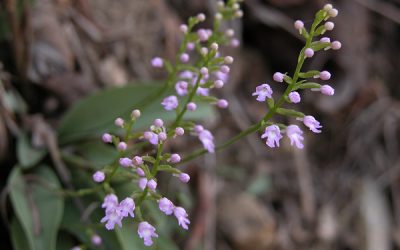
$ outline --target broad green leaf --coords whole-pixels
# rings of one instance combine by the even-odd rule
[[[155,249],[144,246],[143,242],[139,237],[137,233],[137,227],[133,221],[128,221],[128,222],[125,220],[122,228],[117,228],[116,227],[115,232],[119,241],[120,242],[122,247],[119,249],[124,250],[136,250]],[[155,241],[157,240],[156,238]]]
[[[104,143],[100,140],[96,140],[98,141],[91,141],[82,143],[77,146],[77,152],[79,152],[84,158],[88,160],[95,165],[99,167],[103,167],[111,162],[117,157],[118,153],[118,152],[115,148]]]
[[[27,250],[31,249],[28,242],[26,235],[21,225],[18,220],[14,217],[12,220],[11,224],[10,231],[11,240],[13,247],[14,250]]]
[[[17,147],[17,155],[18,161],[20,164],[22,168],[29,168],[36,165],[45,156],[46,152],[46,150],[42,149],[36,149],[32,147],[30,142],[26,134],[20,134],[22,135],[18,138]]]
[[[155,100],[144,108],[142,103],[148,102],[150,97],[162,88],[158,85],[142,84],[136,84],[120,88],[112,88],[100,91],[84,99],[74,106],[64,117],[58,130],[59,140],[61,144],[73,142],[91,136],[99,136],[102,132],[115,130],[114,121],[117,117],[129,118],[130,112],[135,108],[141,109],[142,115],[137,121],[133,128],[143,128],[149,126],[155,118],[161,118],[168,122],[175,119],[175,112],[167,112],[160,105],[162,98],[172,93],[166,93],[160,98]],[[213,109],[208,105],[199,105],[196,111],[187,113],[185,119],[199,120],[213,115]]]
[[[17,218],[23,231],[26,236],[29,248],[27,248],[33,250],[35,245],[34,241],[33,230],[33,226],[31,210],[28,202],[26,194],[27,188],[26,184],[22,176],[21,169],[18,167],[14,167],[9,177],[8,182],[8,186],[10,189],[10,198]],[[14,226],[18,228],[17,224]]]
[[[269,190],[271,183],[270,184],[270,179],[268,175],[258,175],[249,185],[247,188],[247,192],[248,192],[254,195],[261,195],[265,193]]]
[[[46,249],[51,250],[56,249],[56,242],[58,229],[62,218],[64,203],[63,198],[54,191],[61,187],[56,176],[48,167],[42,166],[31,174],[38,178],[37,182],[26,183],[19,167],[15,167],[10,176],[8,184],[10,188],[10,194],[11,200],[14,210],[28,241],[29,249],[36,250]]]

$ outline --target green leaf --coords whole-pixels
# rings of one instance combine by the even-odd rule
[[[26,169],[36,165],[38,163],[42,160],[46,153],[46,150],[42,149],[36,149],[32,147],[28,138],[26,134],[21,134],[18,139],[17,146],[17,155],[18,161],[20,164],[22,168]]]
[[[321,72],[317,70],[310,70],[312,71],[303,72],[299,73],[299,77],[302,78],[308,78],[313,77],[319,74]]]
[[[15,167],[10,175],[8,183],[10,191],[11,202],[19,222],[26,236],[30,250],[37,250],[46,249],[51,250],[56,249],[56,243],[57,235],[63,212],[64,203],[63,198],[55,193],[55,190],[59,189],[60,185],[56,176],[49,167],[41,166],[32,174],[38,178],[37,182],[26,183],[19,167]]]
[[[270,179],[268,175],[258,175],[249,185],[247,188],[247,192],[248,192],[254,195],[261,195],[267,192],[270,187],[271,183],[270,184]]]
[[[274,107],[275,103],[273,98],[267,98],[267,102],[268,106],[270,109]]]
[[[11,224],[10,231],[11,240],[13,247],[14,250],[27,250],[31,249],[28,242],[27,237],[21,225],[18,220],[14,217],[12,220]]]
[[[175,174],[180,174],[181,172],[180,170],[172,167],[173,166],[167,165],[160,165],[158,168],[159,171],[163,171]]]
[[[105,165],[109,164],[117,157],[118,153],[118,151],[113,147],[107,144],[104,144],[102,141],[98,140],[96,141],[85,142],[83,143],[78,145],[77,148],[77,152],[79,152],[84,158],[88,160],[92,163],[100,168],[105,166]]]
[[[282,115],[296,117],[304,117],[304,114],[295,110],[282,108],[278,108],[277,111],[277,113]]]
[[[137,233],[137,230],[132,221],[126,222],[126,220],[125,220],[122,228],[117,228],[116,227],[115,232],[119,241],[120,242],[122,247],[119,249],[124,250],[132,250],[149,249],[144,246],[144,245],[142,241],[139,237]]]
[[[149,97],[161,89],[161,85],[141,84],[136,84],[120,88],[112,88],[100,91],[84,99],[77,104],[70,110],[66,114],[63,119],[58,130],[59,140],[61,144],[69,143],[89,137],[98,136],[106,131],[112,131],[116,129],[113,122],[118,117],[129,119],[131,111],[135,108],[141,109],[142,114],[135,124],[133,129],[148,127],[155,118],[160,118],[167,122],[175,120],[175,113],[165,111],[160,104],[162,99],[166,96],[172,94],[172,92],[167,92],[160,98],[156,100],[144,108],[142,104],[149,100]],[[187,113],[185,116],[186,119],[198,120],[214,115],[213,108],[208,105],[199,105],[196,111]]]
[[[296,87],[294,90],[299,89],[305,89],[316,88],[320,88],[321,86],[320,84],[312,82],[308,82],[301,84],[297,86]]]
[[[312,42],[310,46],[314,51],[318,51],[325,48],[330,46],[330,43],[326,42],[322,42],[316,41],[317,42]]]

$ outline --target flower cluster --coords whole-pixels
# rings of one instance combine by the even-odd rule
[[[330,96],[334,94],[334,90],[331,86],[326,84],[322,85],[313,82],[309,82],[308,78],[320,79],[324,81],[330,80],[332,74],[326,70],[322,71],[313,70],[308,72],[301,72],[302,65],[306,59],[313,57],[315,52],[323,49],[326,50],[331,49],[335,50],[340,49],[341,45],[340,41],[335,41],[331,42],[330,38],[324,37],[317,41],[313,41],[313,39],[334,28],[334,23],[327,20],[338,15],[338,11],[330,4],[326,4],[323,9],[316,14],[315,20],[309,32],[305,29],[303,21],[298,20],[294,23],[294,27],[306,38],[306,44],[299,56],[299,62],[293,77],[291,77],[286,74],[279,72],[274,73],[273,80],[280,83],[284,82],[288,84],[287,88],[283,95],[276,103],[273,98],[273,91],[270,85],[266,83],[257,86],[255,92],[251,95],[256,96],[256,100],[260,102],[267,102],[270,109],[270,114],[277,113],[288,116],[293,116],[300,121],[314,133],[320,133],[322,127],[319,122],[312,115],[304,115],[303,113],[293,110],[281,108],[281,105],[285,102],[297,104],[301,101],[301,94],[295,90],[308,89],[312,91],[318,91],[325,95]],[[263,119],[262,124],[265,124],[265,128],[261,138],[266,140],[266,145],[272,148],[280,146],[280,140],[283,138],[282,133],[286,134],[290,141],[291,145],[301,149],[304,147],[303,142],[303,132],[299,126],[295,125],[272,124]],[[271,118],[267,114],[266,118]],[[327,21],[323,24],[321,23]]]
[[[177,57],[177,64],[175,68],[171,68],[171,63],[164,59],[158,57],[152,58],[152,63],[153,67],[159,67],[165,64],[165,67],[172,76],[170,84],[175,90],[176,94],[165,97],[162,101],[161,104],[166,111],[174,111],[178,114],[173,126],[178,128],[184,115],[187,111],[191,112],[196,110],[200,102],[205,102],[214,105],[219,108],[224,109],[229,106],[229,102],[212,95],[211,91],[214,89],[219,89],[223,87],[229,79],[230,67],[234,60],[232,56],[222,56],[220,49],[220,45],[229,45],[235,47],[239,44],[238,39],[234,38],[235,33],[233,29],[228,29],[224,31],[219,30],[221,20],[227,20],[242,17],[243,13],[240,9],[239,0],[231,0],[226,3],[222,1],[217,2],[219,12],[214,16],[214,30],[201,28],[196,30],[194,28],[197,23],[202,22],[207,18],[204,14],[198,14],[196,17],[190,18],[188,24],[181,24],[180,31],[184,34],[183,43],[180,51]],[[199,125],[189,127],[193,135],[197,136],[207,151],[213,153],[215,148],[213,140],[213,135],[208,131]]]
[[[122,220],[127,217],[135,218],[135,209],[137,204],[138,208],[144,200],[151,197],[158,197],[158,203],[161,211],[168,215],[174,214],[182,228],[187,229],[190,223],[185,208],[174,206],[172,202],[166,198],[162,198],[157,192],[157,181],[156,176],[159,170],[171,173],[184,183],[189,183],[190,176],[173,167],[171,164],[178,164],[181,160],[181,156],[176,153],[171,154],[167,153],[163,153],[163,146],[168,139],[172,139],[184,135],[185,131],[182,127],[177,127],[171,131],[166,128],[162,119],[155,119],[149,130],[142,133],[138,138],[148,142],[151,145],[157,145],[157,156],[153,157],[148,155],[138,155],[130,156],[126,155],[128,148],[128,143],[124,141],[120,141],[118,137],[107,133],[103,134],[102,138],[105,143],[113,143],[118,151],[120,151],[120,157],[116,166],[108,176],[109,179],[118,169],[118,165],[123,169],[130,172],[138,179],[137,183],[140,191],[140,196],[134,194],[118,203],[118,197],[114,194],[108,194],[104,199],[102,206],[105,212],[105,216],[100,221],[104,223],[107,230],[115,229],[115,224],[122,228]],[[152,237],[158,237],[156,230],[153,226],[146,221],[140,221],[138,228],[138,237],[143,238],[145,246],[149,246],[153,244]],[[125,129],[129,139],[130,130],[140,115],[140,110],[133,110],[130,121],[125,121],[121,118],[115,119],[115,125]],[[102,171],[96,171],[93,175],[94,182],[102,182],[106,180],[106,175],[107,169]],[[199,134],[203,139],[205,144],[209,139],[202,130]]]

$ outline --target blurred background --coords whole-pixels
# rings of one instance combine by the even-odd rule
[[[178,189],[184,194],[182,199],[190,208],[191,229],[185,234],[171,234],[170,240],[175,248],[160,244],[155,249],[259,250],[266,249],[326,249],[351,250],[356,249],[379,250],[400,249],[400,102],[400,0],[343,0],[331,2],[339,11],[339,16],[334,19],[335,29],[326,35],[342,42],[342,50],[321,52],[306,63],[305,69],[329,70],[333,76],[329,82],[336,90],[334,97],[327,97],[308,91],[302,93],[301,111],[316,117],[323,124],[323,134],[305,133],[305,150],[296,150],[285,142],[279,149],[269,149],[256,133],[251,135],[216,155],[207,155],[183,166],[193,179],[188,187],[173,187],[169,184],[161,185],[164,192]],[[2,228],[2,249],[12,249],[9,233],[9,225],[13,212],[7,198],[10,188],[6,188],[8,177],[14,165],[21,164],[20,153],[28,159],[37,158],[42,149],[50,152],[40,160],[50,165],[70,167],[70,163],[60,156],[60,151],[80,151],[72,146],[59,147],[57,132],[64,114],[79,101],[97,91],[110,87],[132,85],[142,82],[162,80],[166,72],[151,68],[150,59],[156,56],[172,59],[177,51],[180,42],[179,25],[192,15],[202,12],[212,17],[217,8],[214,0],[147,0],[2,0],[0,4],[0,141]],[[228,85],[217,95],[230,101],[229,109],[214,114],[205,124],[215,135],[217,142],[222,142],[259,120],[267,110],[250,96],[256,86],[268,81],[276,93],[284,90],[282,85],[271,82],[274,71],[293,73],[303,41],[293,26],[294,20],[302,19],[307,27],[311,25],[315,12],[328,2],[319,0],[246,0],[243,4],[244,18],[227,24],[241,41],[241,48],[224,48],[224,53],[235,58]],[[183,141],[172,146],[176,151],[189,153],[187,143]],[[33,152],[25,153],[22,140],[30,145]],[[210,28],[210,17],[202,26]],[[95,108],[91,112],[101,115],[102,111]],[[277,117],[280,122],[296,122]],[[70,237],[74,243],[80,241]]]

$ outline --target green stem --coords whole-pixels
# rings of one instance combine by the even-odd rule
[[[163,148],[163,144],[162,142],[158,144],[157,153],[156,159],[151,172],[152,176],[155,177],[158,171],[158,167],[161,160],[161,156]]]

